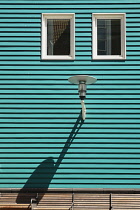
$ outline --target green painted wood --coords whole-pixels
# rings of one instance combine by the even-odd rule
[[[1,138],[34,138],[47,138],[45,139],[51,138],[55,139],[56,138],[65,138],[67,134],[67,141],[69,138],[69,133],[65,132],[61,133],[56,133],[58,132],[53,133],[53,135],[48,132],[44,133],[38,133],[30,132],[32,133],[24,132],[16,132],[12,133],[1,133]],[[113,132],[103,133],[99,133],[98,131],[95,133],[84,133],[84,132],[77,135],[78,138],[83,138],[88,137],[89,139],[91,135],[93,139],[94,138],[130,138],[132,139],[134,137],[139,139],[139,133],[132,132],[132,133],[123,133],[118,132],[118,133]],[[6,150],[0,151],[3,152],[9,152],[9,150],[7,148]],[[120,150],[116,152],[118,153],[121,152],[123,153],[124,151],[125,150],[121,151]],[[131,151],[131,148],[129,152],[132,153],[137,152],[135,151]],[[89,152],[88,148],[84,153]],[[101,152],[107,152],[106,148],[105,150]],[[27,151],[23,151],[24,154]],[[14,153],[13,149],[11,152]],[[33,152],[29,150],[28,152]],[[77,152],[77,148],[76,151],[74,152]],[[19,150],[15,151],[18,152]],[[19,151],[22,152],[22,150]],[[45,149],[44,152],[46,152]],[[138,149],[137,153],[139,151]],[[99,152],[98,150],[97,152]],[[111,150],[110,151],[111,153]],[[60,151],[59,152],[60,154]],[[48,153],[49,155],[49,152]]]
[[[41,75],[35,74],[35,75],[31,73],[30,75],[29,73],[27,74],[24,73],[20,75],[13,75],[9,74],[11,75],[5,74],[7,75],[1,75],[0,79],[2,80],[7,79],[12,80],[12,79],[16,80],[17,78],[17,80],[22,79],[22,80],[31,79],[33,80],[38,79],[38,80],[45,79],[48,81],[53,79],[53,76],[48,76],[47,74],[43,74]],[[98,75],[99,81],[100,79],[115,80],[119,80],[117,79],[126,80],[130,80],[128,79],[137,80],[135,79],[139,80],[140,79],[140,75],[137,71],[135,75],[130,74],[130,75],[125,72],[125,75],[119,75],[115,76],[115,77],[114,79],[114,75],[101,75],[103,74]],[[61,81],[66,81],[66,77],[68,76],[60,76],[62,75],[58,76],[58,80]],[[90,85],[89,87],[90,89],[92,86],[92,90],[94,86],[92,85]],[[43,90],[42,93],[44,93]],[[54,90],[56,91],[55,88]],[[111,90],[110,91],[111,93]]]
[[[77,70],[73,71],[67,71],[65,68],[65,74],[63,71],[59,73],[57,71],[56,73],[57,69],[55,69],[56,71],[50,72],[52,71],[42,69],[42,66],[40,70],[39,73],[37,69],[31,70],[33,69],[20,69],[20,71],[17,69],[16,68],[13,72],[13,69],[3,70],[3,68],[1,69],[0,74],[1,75],[7,75],[12,76],[12,75],[16,76],[23,75],[33,76],[40,75],[48,76],[48,82],[50,78],[52,80],[54,75],[56,75],[60,81],[60,79],[63,79],[65,83],[66,82],[67,82],[67,76],[71,76],[71,73],[75,73],[74,72],[78,73],[78,71]],[[86,68],[87,73],[94,76],[95,75],[99,77],[100,75],[100,80],[102,75],[102,77],[106,77],[109,75],[116,76],[120,76],[128,75],[126,76],[132,75],[130,76],[139,75],[140,73],[138,69],[132,71],[132,69],[124,69],[123,72],[120,68],[118,69],[111,69],[106,72],[106,74],[105,75],[103,69],[100,68],[102,65],[103,64],[98,61],[95,61],[96,65],[95,65],[93,61],[92,67],[94,64],[96,67],[93,74],[93,71]],[[48,89],[54,88],[56,87],[55,83],[51,88],[46,82],[46,84],[45,86],[41,84],[40,85],[39,87],[37,85],[37,90],[41,86],[45,89],[46,86],[47,88]],[[87,87],[87,89],[91,89],[91,86],[93,89],[97,89],[98,79],[95,84],[92,85],[92,84]],[[68,82],[67,85],[70,89],[74,90],[73,89],[77,90],[77,86],[73,85],[72,85],[69,83]],[[105,67],[105,63],[106,64],[107,68],[109,64],[113,65],[113,61],[106,61],[108,62],[102,61]],[[126,86],[126,90],[128,89],[132,86],[128,85]],[[139,86],[137,86],[134,84],[134,88],[136,86],[137,89],[138,89]],[[104,89],[106,89],[107,85],[104,87],[100,86]],[[53,64],[52,60],[51,62],[50,60],[49,64]],[[61,64],[61,62],[56,62],[56,64]],[[89,64],[90,67],[91,63],[91,61]],[[114,64],[112,68],[116,67],[114,66]],[[31,86],[35,88],[36,86]],[[118,88],[118,86],[114,86],[117,88]],[[65,66],[67,63],[66,61]],[[97,63],[98,65],[98,67],[97,68]],[[68,63],[69,65],[71,64],[69,63]],[[112,87],[114,87],[113,84]],[[60,88],[61,90],[61,85]],[[100,63],[100,66],[99,64]],[[98,68],[99,67],[99,70]],[[82,72],[82,69],[81,70]],[[114,78],[115,80],[115,77]],[[25,87],[26,89],[26,86]]]
[[[107,174],[108,175],[104,174],[106,175],[99,174],[93,175],[95,174],[83,174],[83,178],[84,180],[89,178],[90,179],[97,179],[97,177],[100,179],[110,179],[108,178],[112,179],[110,178],[115,179],[119,179],[119,177],[123,179],[129,180],[127,179],[133,179],[134,176],[135,179],[139,179],[139,175],[131,174],[133,175],[128,175],[120,174],[122,175]],[[71,178],[71,174],[56,174],[54,178],[57,179],[69,179]],[[21,181],[23,181],[22,179],[26,179],[30,178],[30,175],[32,174],[22,174],[21,176]],[[19,177],[19,175],[15,174],[11,174],[11,177],[14,179],[18,179]],[[8,180],[9,176],[8,174],[2,174],[2,177],[1,178],[5,177],[6,178],[7,178]],[[74,179],[78,179],[79,178],[79,174],[74,174]],[[45,179],[45,175],[43,175],[39,177],[42,179]],[[34,176],[36,177],[36,181],[37,181],[38,175]]]
[[[36,32],[32,33],[25,33],[23,32],[19,33],[21,32],[17,33],[11,32],[11,29],[8,33],[4,32],[5,33],[1,32],[0,35],[0,36],[5,37],[10,37],[8,36],[12,37],[16,37],[14,36],[18,37],[22,36],[22,37],[24,36],[27,37],[25,36],[29,37],[29,36],[33,37],[31,36],[36,37],[40,37],[40,33],[38,32],[37,34]]]
[[[123,148],[114,148],[110,147],[109,149],[104,148],[106,149],[98,148],[98,146],[96,150],[96,148],[91,149],[93,148],[69,148],[69,153],[78,153],[82,155],[83,154],[88,152],[91,153],[129,153],[139,153],[139,148],[132,148],[127,149]],[[61,148],[55,148],[51,147],[53,148],[38,148],[40,149],[32,148],[21,148],[11,149],[13,148],[3,149],[4,148],[0,149],[1,154],[3,151],[3,153],[7,152],[8,153],[20,153],[22,152],[23,154],[30,153],[36,153],[40,152],[38,150],[43,153],[47,153],[49,156],[50,154],[53,155],[54,153],[58,153],[58,155],[61,151]],[[128,164],[126,164],[125,168],[140,168],[139,163],[136,167],[134,164],[128,166]],[[86,165],[82,165],[84,166],[79,166],[79,168],[86,168]],[[118,167],[123,168],[123,165],[122,167],[120,163],[118,166]],[[96,167],[98,168],[100,167],[97,163]],[[111,167],[115,168],[115,166],[114,167],[113,165],[109,167],[113,168]],[[32,167],[30,163],[29,168]],[[74,167],[74,162],[72,168]],[[106,165],[106,163],[102,164],[105,165]],[[89,168],[91,167],[93,166],[89,166]],[[63,152],[62,155],[64,155]],[[3,164],[3,166],[2,169],[4,166]],[[77,165],[76,168],[78,167]],[[15,167],[14,165],[13,167]],[[94,138],[94,135],[93,136]],[[126,136],[127,138],[127,135]],[[66,166],[67,168],[67,165]]]
[[[79,65],[74,64],[74,62],[72,66],[69,65],[72,63],[66,63],[65,66],[62,66],[62,64],[57,65],[54,66],[52,61],[50,61],[47,68],[48,70],[48,74],[52,74],[51,73],[54,75],[58,74],[59,70],[58,69],[59,65],[60,65],[62,69],[65,73],[60,72],[62,73],[60,74],[66,74],[64,75],[72,76],[76,74],[80,71],[83,73],[87,73],[89,74],[96,75],[97,74],[95,71],[98,70],[106,70],[108,67],[108,70],[112,71],[119,70],[128,70],[126,71],[135,70],[139,70],[139,65],[129,64],[127,65],[123,64],[117,65],[113,65],[111,62],[111,65],[104,65],[104,63],[99,65],[98,63],[90,62],[85,63],[85,66],[83,63],[80,67],[80,63]],[[16,62],[8,62],[8,65],[7,65],[4,60],[3,62],[0,62],[2,67],[0,68],[3,70],[14,70],[15,68],[15,71],[20,70],[35,70],[37,71],[39,67],[37,66],[40,66],[40,70],[46,70],[46,66],[45,66],[44,62],[39,62],[36,64],[33,62],[31,62],[27,61],[26,64],[23,62],[18,61]],[[66,78],[63,82],[68,85],[71,85],[67,82]],[[52,71],[50,71],[50,66],[52,66],[53,73]],[[93,66],[94,68],[95,74],[93,72]],[[56,79],[55,79],[56,81],[58,80]],[[115,76],[114,79],[115,81]],[[18,79],[17,82],[18,84]],[[97,80],[97,82],[96,85],[98,82]],[[57,62],[55,63],[57,64]],[[88,64],[90,65],[87,65]],[[30,74],[29,75],[30,77]]]
[[[56,2],[55,0],[46,2],[44,2],[44,0],[39,1],[37,0],[33,2],[30,0],[29,2],[29,0],[25,2],[25,1],[16,2],[14,1],[7,0],[5,1],[1,1],[1,4],[5,4],[8,3],[9,5],[21,3],[23,4],[27,4],[28,6],[28,4],[33,5],[31,4],[35,5],[42,4],[46,3],[44,4],[49,4],[56,3]],[[94,4],[92,3],[97,4],[97,1],[95,0],[89,0],[86,2],[83,0],[80,1],[78,0],[74,2],[72,0],[70,1],[66,0],[65,3],[66,4],[78,4],[79,2],[80,6],[82,4],[86,4],[87,2],[92,4]],[[119,1],[121,0],[116,0],[114,1],[113,2],[113,3],[122,4],[132,4],[132,2],[131,0],[125,1],[127,0]],[[64,4],[64,1],[62,0],[58,1],[57,2],[58,4]],[[100,5],[101,4],[104,4],[105,2],[103,0],[99,0]],[[112,4],[111,0],[108,0],[106,3],[110,3]],[[134,2],[133,0],[133,4],[135,4],[139,2],[136,0]]]
[[[35,114],[46,114],[47,116],[48,112],[46,112],[46,109],[42,110],[41,111],[37,109],[37,110],[35,109],[31,111],[30,109],[9,109],[9,111],[6,109],[1,109],[0,112],[0,114],[16,114],[14,115],[22,114],[26,114],[30,113]],[[101,109],[97,109],[97,108],[94,110],[89,108],[88,111],[89,109],[88,113],[91,114],[102,113],[106,114],[107,112],[107,114],[112,113],[112,114],[119,113],[126,114],[124,113],[133,114],[138,113],[139,115],[140,111],[140,110],[138,111],[139,110],[130,109],[126,110],[114,109],[107,111],[109,110]],[[64,114],[77,113],[77,110],[73,111],[72,111],[69,109],[68,109],[63,112],[63,109],[58,109],[58,114]],[[53,114],[56,114],[56,112],[52,109],[49,108],[49,112]]]
[[[5,128],[7,124],[11,125],[11,127],[17,124],[20,126],[24,126],[27,125],[28,127],[30,123],[33,123],[29,126],[33,126],[39,125],[46,126],[51,125],[51,127],[55,126],[55,123],[57,126],[58,122],[60,127],[62,126],[60,125],[68,125],[72,126],[75,121],[72,119],[64,119],[63,123],[62,124],[61,119],[57,118],[55,119],[51,118],[47,119],[49,118],[44,119],[36,118],[36,122],[35,120],[31,118],[26,119],[19,119],[21,118],[13,119],[9,118],[8,120],[5,116],[5,118],[1,118],[0,121],[1,127],[5,126]],[[130,118],[128,122],[128,119],[122,119],[121,117],[121,121],[120,123],[120,119],[112,119],[108,118],[104,119],[104,118],[102,119],[96,119],[96,122],[91,119],[87,119],[86,124],[86,126],[95,125],[104,125],[108,126],[108,124],[111,124],[113,126],[118,126],[118,124],[125,126],[129,126],[129,123],[132,126],[139,126],[140,119],[133,118],[135,119]],[[93,142],[97,141],[93,139],[92,139]],[[56,141],[60,141],[58,140],[56,139]],[[115,141],[119,141],[118,139]],[[22,141],[26,141],[26,138],[25,140]],[[9,124],[10,123],[12,124]],[[129,143],[129,140],[128,141]]]
[[[23,158],[23,153],[14,153],[16,154],[10,153],[11,154],[5,153],[7,154],[2,153],[0,157],[1,159],[1,163],[17,163],[18,162],[27,163],[28,160],[28,163],[34,162],[34,161],[39,164],[44,161],[45,156],[46,157],[45,153],[26,153],[26,157],[24,156]],[[119,154],[119,158],[118,157],[118,153],[112,153],[108,154],[104,153],[93,153],[95,154],[90,153],[86,153],[85,155],[84,153],[84,159],[88,162],[91,158],[91,160],[96,159],[96,160],[101,159],[103,160],[105,158],[112,159],[121,159],[126,160],[124,159],[130,160],[130,158],[135,160],[136,161],[139,159],[140,155],[137,153],[124,153]],[[74,159],[76,161],[80,159],[81,159],[81,153],[72,153],[74,154],[68,153],[70,154],[66,154],[64,159],[63,161],[67,160],[71,160],[72,163]],[[116,173],[129,173],[136,174],[140,172],[135,170],[133,172],[124,170],[125,171],[115,172],[117,171],[117,169],[112,169],[112,170],[108,169],[110,170],[109,173],[115,174]],[[53,155],[53,159],[56,163],[60,154],[51,154]],[[97,170],[97,174],[98,173],[102,174],[107,173],[107,171]],[[92,167],[91,170],[90,174],[92,174]],[[16,171],[12,173],[16,174]],[[86,172],[89,173],[89,172],[90,171]],[[24,174],[26,174],[25,171]],[[68,172],[71,173],[73,172]],[[96,174],[95,171],[94,173]],[[112,171],[114,170],[116,171]],[[11,159],[11,162],[10,161]],[[29,171],[28,172],[29,174]]]
[[[49,4],[56,3],[56,1],[54,0],[46,2],[43,1],[45,0],[37,1],[39,0],[35,0],[33,3],[31,0],[25,1],[27,2],[23,1],[18,2],[16,1],[7,0],[5,1],[1,1],[1,4],[6,4],[4,3],[12,4],[16,4],[20,3],[25,4],[45,4],[43,3],[47,4],[45,3]],[[111,3],[111,4],[113,3],[117,4],[115,3],[122,4],[130,4],[128,3],[132,4],[132,1],[130,0],[125,1],[127,0],[120,1],[122,0],[115,0],[112,2],[111,0],[107,0],[109,1],[106,1],[106,3]],[[66,0],[65,3],[66,4],[78,4],[76,3],[82,4],[82,3],[86,4],[87,3],[83,0],[76,0],[74,3],[73,0],[69,1],[71,0]],[[96,0],[89,0],[86,2],[91,3],[97,4],[97,2]],[[64,0],[61,0],[57,1],[57,3],[59,3],[64,4]],[[100,4],[102,3],[104,4],[105,2],[102,0],[97,1],[99,2]],[[134,4],[139,2],[136,0],[133,1]]]
[[[103,159],[103,156],[102,159],[75,159],[75,165],[80,164],[87,164],[88,167],[91,164],[103,164],[105,160],[106,162],[106,164],[118,164],[123,163],[121,164],[126,164],[130,163],[131,164],[136,164],[136,161],[138,165],[140,163],[138,159],[124,159],[122,163],[121,161],[121,157],[120,159],[116,159],[108,158]],[[11,163],[18,164],[17,166],[19,166],[19,165],[24,167],[25,165],[28,166],[29,166],[32,162],[33,166],[38,166],[41,162],[42,161],[44,160],[42,159],[38,160],[34,159],[21,159],[17,160],[13,159],[9,158],[11,159],[1,159],[1,160],[4,165],[4,167],[8,164],[10,164],[11,167]],[[73,161],[69,159],[64,159],[61,165],[66,167],[66,165],[68,166],[72,166],[70,165],[73,164]],[[55,162],[57,162],[57,159],[54,159]],[[45,174],[43,174],[41,175],[44,176],[45,179]],[[4,177],[3,173],[2,176],[3,177]],[[69,173],[68,176],[69,177],[70,177]],[[77,176],[75,173],[75,177]],[[94,174],[93,177],[94,179]],[[13,164],[12,165],[13,167]],[[102,174],[101,175],[102,177]],[[115,178],[115,175],[114,176]],[[92,176],[91,177],[92,179]]]
[[[20,8],[14,9],[14,6],[8,9],[9,13],[18,14],[22,13],[25,14],[32,14],[49,13],[57,13],[59,10],[59,13],[80,13],[78,14],[85,13],[89,14],[94,13],[99,13],[104,12],[108,13],[112,12],[117,13],[133,13],[135,9],[136,14],[137,13],[139,13],[140,9],[139,7],[135,7],[131,9],[131,5],[129,8],[125,8],[121,6],[117,7],[119,8],[112,7],[112,3],[110,9],[109,9],[107,4],[106,9],[103,4],[101,8],[100,9],[100,4],[96,9],[95,7],[91,9],[90,5],[86,6],[86,9],[84,4],[82,8],[78,4],[76,8],[75,9],[75,5],[65,6],[63,9],[60,4],[58,9],[54,8],[54,4],[51,8],[46,7],[49,5],[47,5],[43,8],[42,9],[37,7],[38,8],[32,9],[32,5],[30,9],[26,8],[23,8],[22,10],[21,5],[19,6]],[[7,9],[5,8],[0,8],[0,12],[2,13],[6,13],[7,11]]]
[[[81,183],[88,184],[99,184],[101,183],[100,179],[89,179],[91,178],[85,179],[77,179],[79,178],[75,179],[74,178],[72,179],[63,179],[63,182],[62,179],[53,179],[52,184],[83,184]],[[106,181],[105,177],[103,183],[106,184],[121,184],[121,183],[125,185],[125,184],[129,185],[129,184],[133,185],[131,184],[135,184],[140,180],[138,179],[133,180],[125,179],[121,179],[121,181],[118,177],[118,179],[107,179]],[[1,185],[2,184],[6,182],[7,183],[12,184],[12,183],[14,184],[19,183],[26,184],[26,179],[13,179],[12,181],[8,179],[3,179],[3,181],[0,180]],[[40,181],[37,182],[38,179],[31,180],[33,181],[29,183],[33,185],[31,186],[37,185],[38,183],[38,188],[41,183],[43,188],[43,184],[46,185],[47,185],[50,180],[50,178],[46,179],[41,178]]]
[[[124,169],[117,169],[119,168],[115,169],[114,168],[112,169],[105,169],[104,167],[104,173],[102,168],[101,169],[93,168],[88,169],[87,167],[86,171],[84,168],[84,173],[83,173],[83,169],[75,168],[74,171],[74,173],[78,174],[89,174],[87,173],[92,174],[96,174],[97,173],[102,174],[104,174],[105,173],[106,174],[110,173],[111,174],[134,174],[132,173],[137,174],[139,174],[140,172],[140,170],[138,169],[128,169],[130,168]],[[23,168],[24,169],[19,169],[16,171],[20,174],[32,174],[34,171],[34,169],[32,168],[28,169],[27,167],[26,172],[27,173],[25,173],[25,169]],[[60,169],[60,167],[57,171],[58,174],[64,174],[62,173],[68,174],[66,173],[71,174],[73,174],[72,170],[70,169],[72,168],[67,169],[69,168],[64,169],[66,168]],[[3,173],[15,174],[15,170],[13,169],[3,169]],[[42,168],[41,170],[40,168],[40,172],[43,172]],[[6,185],[6,182],[5,183]],[[89,187],[90,189],[90,186]],[[120,187],[121,189],[121,186]]]
[[[40,28],[35,27],[31,28],[26,28],[28,27],[24,28],[11,28],[10,27],[6,28],[2,29],[4,28],[0,28],[0,32],[11,32],[11,30],[14,32],[32,32],[30,33],[36,32],[40,32]]]
[[[102,62],[104,63],[97,61],[83,62],[81,66],[81,61],[76,64],[76,60],[75,62],[70,62],[65,61],[65,65],[62,66],[62,63],[57,61],[56,60],[55,66],[52,61],[49,62],[47,61],[48,66],[45,65],[44,61],[42,62],[30,62],[28,61],[23,63],[18,61],[16,62],[8,62],[8,64],[4,61],[0,63],[2,67],[0,68],[3,70],[14,70],[15,68],[16,72],[18,70],[33,70],[37,71],[38,70],[38,66],[42,66],[40,68],[40,70],[46,70],[47,67],[47,71],[49,75],[52,74],[54,75],[55,74],[59,72],[58,67],[61,66],[63,73],[61,71],[61,74],[66,75],[72,75],[79,72],[79,70],[89,73],[92,73],[92,75],[97,74],[95,71],[98,70],[98,71],[101,70],[102,71],[107,69],[108,67],[108,70],[112,70],[112,72],[115,70],[128,70],[126,71],[135,70],[139,70],[139,66],[136,64],[135,66],[133,62],[132,65],[129,63],[125,65],[125,62],[123,61],[117,61],[118,63],[117,65],[113,64],[113,62],[112,61],[107,63],[108,65],[105,65],[105,61]],[[51,65],[52,67],[53,72],[51,74],[50,67]],[[69,82],[68,84],[66,79],[63,81],[69,85],[70,85]],[[24,50],[27,48],[21,48],[20,46],[20,50]],[[94,72],[96,73],[93,73],[93,68],[94,66]],[[35,49],[37,48],[33,48],[31,49]],[[69,65],[72,64],[73,63],[73,65]],[[109,65],[110,63],[112,65]],[[8,48],[7,50],[9,50]],[[88,64],[90,65],[87,65]],[[114,78],[115,80],[115,77]]]
[[[25,113],[27,109],[27,112],[32,109],[33,109],[33,112],[38,112],[36,111],[42,109],[42,112],[45,112],[47,108],[48,109],[52,112],[55,111],[52,109],[58,108],[60,113],[62,108],[63,109],[66,108],[67,110],[71,109],[71,105],[72,106],[76,109],[79,109],[80,103],[75,104],[73,103],[69,104],[61,103],[58,105],[57,103],[56,107],[52,104],[39,105],[41,104],[41,102],[33,106],[27,103],[24,103],[24,105],[21,105],[20,100],[18,103],[20,104],[14,104],[14,101],[12,101],[12,103],[8,105],[6,104],[0,105],[0,108],[1,112],[6,112],[8,108],[12,112],[14,112],[14,109],[17,112],[21,112],[21,114],[23,110]],[[92,105],[88,103],[86,103],[87,106],[91,113],[92,109],[96,109],[97,111],[101,110],[101,113],[103,109],[111,109],[115,112],[119,109],[121,108],[122,110],[125,109],[129,109],[128,112],[133,110],[134,108],[136,109],[140,108],[139,107],[138,103],[137,105],[123,104],[122,106],[120,105],[110,104],[112,105],[106,104],[98,105],[98,103],[94,105]],[[11,102],[9,101],[7,100],[7,102]],[[35,100],[31,101],[34,102],[34,101]],[[62,125],[64,123],[63,121]],[[7,109],[4,109],[5,108]]]
[[[109,129],[116,128],[122,129],[126,128],[128,129],[132,128],[133,129],[140,128],[140,125],[138,124],[128,124],[124,125],[124,124],[97,124],[98,125],[94,124],[89,124],[84,126],[83,125],[83,129],[95,129],[104,128],[108,129],[109,127]],[[54,128],[56,129],[58,128],[58,124],[47,124],[49,125],[45,124],[46,125],[38,124],[32,124],[34,125],[26,124],[28,125],[24,124],[11,124],[5,123],[7,124],[2,123],[1,128],[26,128],[26,129],[30,128],[34,128],[39,129],[39,128],[48,129],[48,128],[50,129]],[[69,124],[65,122],[65,124],[61,124],[59,125],[59,129],[62,128],[71,128],[71,124],[70,126]]]
[[[71,188],[139,188],[140,175],[140,113],[139,109],[140,101],[140,26],[140,0],[105,0],[74,0],[54,0],[50,1],[38,0],[33,1],[29,0],[24,1],[6,0],[0,0],[0,47],[0,188],[36,187]],[[76,33],[76,58],[72,61],[42,61],[40,57],[41,55],[41,13],[48,13],[68,13],[66,12],[75,13]],[[122,12],[126,13],[126,52],[127,56],[126,60],[92,60],[92,13],[116,13]],[[78,118],[81,110],[81,106],[78,94],[77,86],[70,84],[67,79],[71,76],[79,74],[86,74],[97,77],[97,82],[93,85],[87,86],[87,97],[85,101],[87,109],[87,117],[83,125]]]
[[[9,98],[15,98],[20,99],[18,98],[25,99],[23,98],[28,99],[35,98],[36,100],[39,99],[45,99],[47,97],[49,99],[55,98],[53,94],[41,94],[39,95],[35,93],[32,94],[0,94],[0,99]],[[140,98],[139,94],[137,95],[133,95],[117,94],[111,95],[113,94],[105,94],[107,95],[102,94],[98,95],[100,94],[95,95],[97,94],[92,95],[92,93],[90,97],[89,95],[89,99],[99,99],[101,98],[106,100],[107,98],[110,99],[138,99]],[[73,99],[71,100],[77,99],[77,94],[73,95],[72,92],[69,96],[65,95],[67,100],[67,98],[69,99]],[[63,99],[64,104],[66,102],[64,102],[65,100],[64,95],[60,94],[55,97],[57,99]],[[126,111],[127,113],[127,110]],[[134,111],[135,113],[135,110]]]
[[[85,150],[86,148],[90,148],[94,147],[99,148],[105,147],[103,148],[112,148],[112,149],[116,148],[119,149],[117,148],[123,149],[121,148],[126,148],[130,149],[131,148],[133,149],[140,148],[140,145],[138,143],[133,145],[133,142],[127,144],[127,145],[119,142],[117,145],[117,143],[111,144],[108,143],[97,144],[94,142],[92,143],[87,142],[87,143],[82,141],[81,145],[80,143],[79,145],[79,140],[78,143],[73,144],[73,148],[71,145],[70,149],[81,148],[82,150],[84,146]],[[9,143],[8,147],[10,148],[10,149],[14,147],[15,148],[19,148],[23,149],[28,148],[29,150],[29,148],[33,149],[40,148],[40,149],[44,148],[48,149],[48,148],[52,149],[52,148],[56,149],[59,148],[63,148],[64,144],[65,143],[59,143],[59,145],[57,141],[55,145],[52,145],[52,141],[51,143],[42,143],[40,147],[39,142],[37,145],[37,143],[33,145],[32,143],[28,143],[27,145],[21,143],[17,144],[19,143],[13,144],[15,145]],[[5,144],[1,143],[1,148],[3,148],[7,147],[7,144]],[[127,162],[131,163],[131,161],[127,160],[126,162],[129,163]],[[137,163],[136,162],[132,162],[135,163],[138,164],[139,162],[137,159]],[[90,164],[91,163],[90,159],[89,162],[86,164]],[[102,160],[100,161],[104,163],[104,160]],[[101,162],[99,161],[94,161],[99,163]],[[105,159],[106,163],[108,162]],[[121,161],[123,164],[122,160]],[[94,143],[94,145],[92,144]],[[74,164],[76,164],[75,162]],[[63,161],[62,162],[63,164]]]
[[[15,127],[14,129],[8,128],[4,128],[0,129],[0,133],[21,133],[19,132],[28,133],[43,133],[41,134],[45,133],[49,133],[50,135],[50,132],[55,133],[69,133],[71,129],[71,128],[64,127],[62,128],[58,128],[60,127],[55,128],[55,129],[51,127],[50,129],[50,126],[47,130],[47,128],[41,128],[43,129],[39,128],[37,129],[32,128],[32,129],[27,127],[23,128],[17,128]],[[128,129],[122,128],[116,128],[115,126],[115,129],[111,127],[112,128],[102,128],[94,127],[95,126],[81,129],[81,133],[85,132],[83,133],[87,134],[85,133],[93,133],[93,134],[98,132],[103,133],[108,133],[110,129],[110,133],[138,133],[140,132],[138,128],[132,128],[134,127]]]
[[[11,98],[13,99],[6,98],[8,99],[0,99],[1,104],[2,103],[5,102],[9,104],[10,103],[14,104],[18,103],[18,104],[22,103],[23,104],[27,103],[44,104],[48,104],[49,102],[49,104],[56,103],[56,100],[52,99],[50,103],[49,99],[41,99],[37,100],[36,98],[31,99],[33,100],[28,99],[24,100],[26,99]],[[140,104],[140,100],[134,100],[130,99],[132,100],[127,99],[123,100],[124,99],[118,100],[113,99],[115,100],[107,99],[94,99],[94,103],[98,104],[102,103],[100,104],[121,104],[119,103],[124,104]],[[72,103],[71,104],[75,103],[80,105],[80,103],[78,99],[66,99],[68,100],[62,99],[58,100],[57,98],[57,103],[62,104],[63,101],[65,105],[66,104]],[[78,111],[77,113],[76,117],[77,119]],[[103,118],[104,118],[103,114],[102,117]],[[86,103],[87,105],[87,100]]]
[[[128,184],[119,183],[117,184],[118,183],[104,184],[105,183],[98,184],[94,183],[95,188],[102,188],[102,186],[105,188],[127,188]],[[81,183],[78,184],[74,183],[64,184],[60,184],[54,183],[56,184],[49,184],[50,188],[68,188],[73,186],[73,184],[76,188],[80,188],[81,184]],[[22,184],[13,184],[7,183],[9,184],[3,183],[5,184],[1,184],[2,188],[20,188],[24,187],[24,184],[20,183]],[[139,185],[137,184],[132,183],[132,184],[129,183],[130,188],[139,188]],[[45,184],[39,184],[41,183],[37,184],[36,183],[36,188],[45,188],[47,187],[43,185]],[[92,188],[91,185],[92,187],[91,183],[89,187],[89,184],[82,183],[84,189],[85,188]],[[28,184],[28,188],[34,188],[35,185],[33,184]],[[47,184],[48,186],[48,183]]]
[[[103,160],[102,161],[102,162],[97,161],[95,162],[78,162],[74,163],[75,164],[67,162],[63,163],[64,162],[59,163],[60,165],[59,169],[64,168],[71,168],[75,169],[81,168],[79,169],[98,168],[112,168],[110,169],[116,168],[114,169],[121,168],[127,168],[133,169],[131,168],[138,169],[136,168],[140,169],[138,161],[137,164],[132,162],[129,163],[129,159],[127,162],[124,162],[120,163],[119,161],[115,162],[107,161],[105,164]],[[9,164],[3,163],[3,165],[2,169],[9,168],[24,168],[37,168],[38,166],[38,164],[33,162],[31,167],[31,163],[14,163],[16,164],[8,163]],[[42,170],[46,167],[45,163],[43,166],[43,163],[41,167],[40,165],[40,169],[42,169]],[[53,166],[49,168],[53,168]],[[85,164],[85,166],[82,165]],[[51,165],[51,160],[50,163]],[[56,163],[57,165],[57,162]],[[129,164],[129,167],[128,165]]]
[[[30,27],[33,28],[31,27],[40,28],[41,27],[41,23],[33,23],[35,22],[29,23],[16,23],[18,22],[14,23],[12,21],[12,24],[11,22],[9,27],[9,24],[9,23],[5,22],[4,23],[0,23],[0,27],[2,28],[8,28],[6,27],[12,28],[12,29],[16,27],[20,28],[24,28],[28,27],[26,28]],[[4,30],[6,29],[2,29]]]
[[[93,2],[89,2],[88,4],[88,0],[86,3],[85,1],[83,5],[82,2],[79,2],[79,4],[73,3],[72,2],[67,5],[68,4],[57,4],[57,9],[79,9],[80,6],[80,9],[84,9],[86,10],[88,8],[97,9],[123,9],[125,8],[126,10],[131,9],[136,9],[136,11],[139,10],[139,2],[137,5],[136,3],[132,4],[127,4],[123,5],[125,7],[123,8],[122,8],[122,4],[110,4],[110,8],[109,8],[108,4],[93,4]],[[22,8],[21,9],[21,5],[17,3],[17,4],[13,5],[15,6],[8,4],[1,4],[1,9],[9,9],[10,12],[10,8],[11,9],[15,11],[15,9],[20,9],[21,11],[25,9],[29,10],[28,11],[32,9],[38,9],[38,10],[46,8],[47,9],[54,9],[54,7],[53,3],[50,2],[50,4],[39,4],[39,2],[36,6],[36,4],[22,4]],[[56,1],[55,2],[56,4]]]

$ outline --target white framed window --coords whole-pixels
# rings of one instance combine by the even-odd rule
[[[94,13],[92,14],[93,26],[93,34],[93,43],[92,47],[93,53],[93,59],[126,59],[126,17],[125,13]]]
[[[41,53],[41,57],[42,59],[65,60],[74,59],[75,57],[75,14],[73,13],[43,13],[42,16],[42,40]]]

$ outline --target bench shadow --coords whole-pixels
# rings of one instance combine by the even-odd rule
[[[59,167],[61,163],[69,148],[79,131],[84,121],[82,118],[82,116],[81,111],[76,122],[73,127],[65,144],[56,162],[56,164],[53,157],[48,157],[42,162],[40,164],[35,170],[29,178],[21,190],[19,192],[16,201],[17,204],[21,204],[23,203],[30,204],[33,197],[33,194],[34,193],[35,198],[39,190],[39,188],[43,189],[43,193],[39,194],[39,197],[37,198],[38,204],[39,202],[47,191],[51,182]],[[25,192],[28,192],[27,195],[28,196],[25,196]],[[32,190],[33,193],[31,193],[30,192]],[[36,182],[37,179],[37,184]]]

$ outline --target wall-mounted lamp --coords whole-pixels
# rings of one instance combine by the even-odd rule
[[[91,84],[95,83],[97,79],[94,77],[86,75],[75,75],[77,76],[73,76],[68,79],[69,82],[73,84],[78,84],[78,86],[79,96],[81,100],[82,110],[82,117],[84,121],[86,117],[86,109],[85,105],[84,100],[86,96],[86,86],[87,84]]]

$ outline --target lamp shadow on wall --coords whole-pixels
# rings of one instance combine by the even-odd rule
[[[30,204],[31,200],[32,197],[33,199],[33,196],[29,194],[28,197],[24,198],[23,193],[30,190],[31,188],[34,189],[33,191],[37,193],[37,188],[43,188],[43,190],[44,194],[42,193],[40,194],[38,198],[38,203],[42,198],[43,196],[48,189],[53,178],[57,171],[57,170],[59,167],[70,146],[74,140],[84,122],[84,121],[82,118],[82,114],[80,111],[80,113],[75,124],[74,125],[64,146],[55,164],[54,157],[47,157],[47,159],[42,162],[35,170],[29,178],[23,187],[19,192],[16,201],[16,203],[25,203]]]

